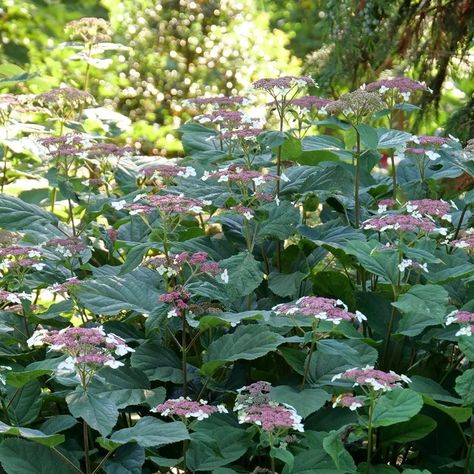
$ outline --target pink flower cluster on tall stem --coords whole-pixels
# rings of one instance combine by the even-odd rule
[[[299,314],[304,315],[311,316],[317,319],[330,321],[337,325],[342,321],[351,321],[356,320],[360,322],[366,320],[366,317],[358,311],[355,314],[348,311],[348,307],[342,301],[329,298],[311,296],[307,296],[301,298],[294,303],[286,303],[280,304],[272,308],[275,313],[291,316]]]
[[[332,379],[332,381],[341,380],[345,380],[352,381],[354,387],[359,386],[371,389],[375,391],[379,391],[386,392],[401,387],[403,383],[410,383],[411,381],[406,375],[399,375],[392,371],[386,372],[376,369],[372,366],[367,366],[364,368],[353,368],[336,375]]]
[[[207,401],[203,400],[198,401],[194,401],[187,397],[181,397],[177,399],[169,399],[149,411],[160,414],[163,416],[177,417],[184,421],[190,418],[194,418],[198,421],[204,420],[214,413],[227,413],[227,410],[224,405],[216,405],[218,406],[209,405]]]

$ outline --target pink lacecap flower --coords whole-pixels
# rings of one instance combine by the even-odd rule
[[[307,86],[311,86],[316,85],[314,81],[311,77],[307,76],[283,76],[276,78],[263,78],[256,81],[251,85],[256,89],[272,90],[273,89],[289,89],[297,85],[298,87]]]
[[[173,290],[167,293],[163,294],[159,296],[159,301],[172,305],[173,309],[168,313],[168,317],[178,316],[181,317],[184,315],[184,311],[189,308],[189,303],[191,296],[189,292],[185,287],[181,286],[176,286]]]
[[[240,139],[245,140],[252,140],[264,132],[265,130],[258,128],[243,128],[241,129],[231,130],[223,132],[220,136],[225,140],[229,139],[234,140]]]
[[[421,155],[425,154],[426,150],[427,149],[421,148],[407,147],[405,151],[407,153],[409,153],[417,155]]]
[[[446,324],[449,325],[453,323],[465,324],[468,323],[474,323],[474,313],[472,312],[461,310],[456,310],[452,312],[447,316]]]
[[[353,411],[364,406],[364,400],[358,397],[357,397],[350,395],[339,395],[335,400],[333,404],[333,408],[339,406],[348,408]]]
[[[208,405],[207,401],[202,400],[198,401],[193,401],[189,398],[181,397],[177,399],[170,399],[159,405],[151,410],[153,412],[159,413],[163,416],[174,416],[182,418],[195,418],[198,420],[202,420],[208,417],[214,413],[226,413],[227,411],[223,405],[212,406],[214,405]]]
[[[246,105],[244,104],[250,100],[248,98],[240,96],[232,96],[228,97],[224,96],[218,96],[214,97],[206,97],[194,98],[188,99],[184,101],[184,105],[189,105],[206,106],[208,105],[220,107],[224,107],[238,105]]]
[[[407,202],[407,211],[411,212],[415,211],[421,214],[426,215],[439,217],[443,217],[449,214],[451,209],[449,203],[442,200],[423,199],[419,200],[412,200]]]
[[[252,423],[260,426],[263,430],[268,431],[293,429],[301,432],[305,431],[301,422],[302,418],[299,416],[294,408],[288,405],[282,405],[274,403],[269,403],[267,404],[248,405],[238,413],[239,423]]]
[[[383,79],[366,85],[365,90],[370,91],[377,91],[381,88],[392,89],[397,89],[399,92],[404,93],[418,90],[423,91],[428,91],[429,89],[427,86],[418,81],[409,78],[403,77],[391,79]]]
[[[290,316],[298,314],[310,316],[323,320],[327,320],[339,325],[340,321],[351,321],[355,319],[361,322],[367,318],[361,313],[356,311],[356,314],[349,312],[347,307],[342,301],[329,298],[309,296],[298,299],[295,303],[285,303],[274,306],[273,311],[277,314],[281,314]]]
[[[405,231],[416,231],[431,232],[436,230],[436,226],[429,218],[417,217],[409,215],[391,214],[378,217],[371,218],[363,222],[361,227],[364,229],[372,229],[380,231],[392,230]]]
[[[332,102],[332,100],[323,98],[316,96],[304,96],[292,100],[290,104],[292,106],[296,106],[303,109],[323,109]]]
[[[396,200],[388,198],[379,201],[378,204],[379,207],[391,208],[396,206],[397,204]]]
[[[449,138],[436,136],[420,135],[415,139],[410,141],[417,143],[421,145],[441,145],[449,142]]]
[[[368,366],[362,369],[356,368],[350,369],[342,373],[335,375],[332,379],[332,381],[339,380],[350,380],[354,381],[353,386],[363,386],[371,388],[376,391],[388,391],[402,386],[402,383],[411,383],[410,379],[404,375],[399,375],[392,371],[386,372],[375,369],[371,366]]]
[[[49,247],[54,247],[60,251],[66,251],[70,253],[75,254],[79,253],[85,250],[88,247],[79,240],[81,239],[70,237],[72,238],[62,239],[61,238],[48,240],[45,245]]]
[[[218,179],[219,182],[225,182],[230,181],[232,182],[239,181],[244,183],[255,182],[260,184],[277,179],[277,176],[265,174],[258,171],[245,169],[234,165],[232,165],[226,168],[214,171],[209,173],[205,173],[201,179],[205,181],[208,179]]]

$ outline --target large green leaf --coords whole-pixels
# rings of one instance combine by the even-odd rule
[[[407,421],[418,413],[421,409],[423,405],[423,399],[421,395],[409,389],[396,389],[386,393],[379,398],[376,403],[373,415],[373,427],[388,426]]]
[[[182,382],[183,376],[181,360],[177,357],[175,353],[164,347],[156,340],[150,340],[139,346],[131,357],[131,365],[134,367],[143,371],[151,381],[158,380],[164,382],[171,382],[178,384]]]
[[[117,407],[113,401],[105,395],[100,395],[84,391],[80,386],[76,390],[67,395],[66,400],[69,409],[72,415],[77,418],[82,418],[92,428],[96,430],[104,437],[111,432],[117,421],[118,417],[118,411]]]
[[[295,408],[299,415],[304,418],[321,408],[331,397],[329,393],[321,389],[315,389],[309,388],[300,390],[290,386],[281,385],[281,386],[272,387],[270,394],[271,399],[277,402],[289,404]]]
[[[421,333],[427,327],[444,323],[447,312],[447,307],[449,300],[448,292],[441,286],[427,284],[429,285],[414,285],[408,292],[401,295],[397,302],[392,303],[403,315],[398,325],[398,333],[409,336],[415,336]]]
[[[18,439],[5,439],[0,446],[0,461],[4,470],[8,474],[77,474],[77,472],[58,455],[54,453],[51,449],[45,446],[24,440]],[[71,461],[76,466],[78,462]]]
[[[57,434],[47,434],[41,431],[34,429],[18,427],[13,427],[6,424],[0,421],[0,433],[3,435],[7,435],[18,436],[50,447],[58,445],[64,441],[64,436]]]
[[[30,424],[36,420],[41,410],[42,405],[41,386],[37,380],[31,380],[20,388],[14,389],[10,386],[7,387],[7,395],[5,399],[6,406],[8,407],[8,414],[12,423],[19,426],[24,426]]]
[[[189,434],[185,426],[182,422],[178,421],[167,423],[153,417],[143,417],[132,427],[119,430],[113,433],[110,437],[111,441],[118,444],[124,444],[134,442],[144,448],[161,446],[189,439]]]
[[[132,310],[141,313],[150,314],[157,308],[159,293],[155,286],[154,281],[156,277],[150,270],[148,281],[142,278],[145,269],[141,269],[139,274],[137,270],[122,276],[99,277],[95,279],[85,281],[75,290],[82,304],[88,309],[97,314],[108,315],[114,315],[124,310]]]
[[[416,415],[408,421],[395,424],[382,428],[380,432],[380,437],[382,445],[394,443],[402,444],[421,439],[428,435],[430,433],[436,428],[437,424],[435,420],[425,415],[418,414]]]
[[[208,375],[212,375],[217,369],[226,363],[235,361],[240,359],[253,360],[263,356],[270,352],[275,350],[281,344],[285,342],[285,338],[263,326],[248,325],[246,326],[239,326],[233,333],[227,334],[213,341],[209,346],[204,358],[204,363],[201,368],[202,372]]]
[[[0,194],[0,228],[7,229],[13,231],[23,231],[21,232],[31,231],[36,232],[44,236],[65,236],[57,230],[58,219],[52,214],[35,205],[27,203],[16,197]]]
[[[135,368],[127,367],[121,367],[117,369],[108,368],[101,371],[101,381],[94,380],[88,389],[97,395],[104,394],[116,404],[117,408],[121,409],[131,405],[138,405],[147,403],[151,408],[163,402],[166,394],[164,387],[159,387],[152,390],[148,379],[145,373]]]
[[[462,398],[465,404],[469,405],[474,404],[474,369],[469,369],[456,379],[456,391]]]
[[[104,466],[104,471],[108,474],[142,474],[142,467],[145,461],[145,449],[135,444],[126,444],[118,448],[109,459]]]
[[[257,231],[257,236],[261,238],[266,237],[272,237],[282,240],[286,239],[293,234],[300,221],[300,213],[298,209],[288,201],[283,201],[278,205],[273,203],[262,206],[258,211],[262,210],[265,212],[266,216],[265,220],[261,221]]]
[[[247,252],[242,252],[219,262],[222,269],[228,270],[229,283],[226,286],[227,293],[230,299],[234,300],[243,296],[247,296],[259,286],[263,279],[263,273],[258,262],[254,258],[252,255]]]

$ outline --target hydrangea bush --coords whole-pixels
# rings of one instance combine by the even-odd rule
[[[253,95],[266,109],[262,116],[247,97],[205,97],[182,104],[196,117],[179,129],[185,154],[180,160],[139,154],[81,126],[84,112],[97,104],[88,91],[65,87],[35,96],[0,95],[2,163],[0,206],[0,402],[1,424],[0,463],[7,474],[55,473],[60,474],[203,472],[208,473],[474,473],[472,414],[474,399],[474,280],[472,210],[473,144],[463,147],[455,137],[416,136],[398,126],[416,106],[408,101],[430,91],[420,82],[405,78],[378,81],[336,99],[307,95],[317,87],[312,78],[288,76],[256,80]],[[82,39],[107,36],[107,25],[89,21],[71,25]],[[35,176],[38,182],[34,190],[22,189],[20,178]]]

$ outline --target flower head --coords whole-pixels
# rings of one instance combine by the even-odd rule
[[[95,104],[95,100],[93,96],[87,92],[71,87],[62,87],[60,88],[55,88],[49,91],[36,96],[33,102],[36,104],[49,110],[55,115],[62,118],[72,118],[81,108]]]
[[[294,303],[284,303],[273,307],[273,311],[277,314],[281,314],[291,316],[297,314],[311,316],[317,319],[330,321],[337,325],[342,321],[351,321],[355,320],[362,321],[366,319],[362,313],[358,312],[355,314],[348,311],[348,308],[342,301],[328,298],[311,296],[307,296],[301,298]]]
[[[358,89],[358,90],[345,94],[337,100],[327,105],[328,112],[334,113],[341,112],[348,117],[353,117],[357,120],[381,110],[384,108],[384,104],[379,94],[373,92],[369,92],[365,90]]]
[[[202,400],[198,401],[193,401],[189,398],[181,397],[177,399],[170,399],[150,410],[151,412],[159,413],[163,416],[178,417],[185,421],[185,419],[194,418],[199,421],[204,420],[214,413],[227,413],[226,408],[222,405],[215,406],[211,405],[208,405],[207,401]]]
[[[429,88],[424,84],[418,81],[405,77],[397,77],[399,78],[387,79],[383,79],[366,85],[364,90],[371,91],[377,91],[382,94],[390,90],[396,90],[400,93],[410,93],[414,91],[429,91]]]
[[[432,220],[424,217],[418,217],[410,215],[393,214],[389,214],[378,217],[371,218],[363,222],[361,227],[366,230],[373,229],[382,232],[389,230],[418,232],[424,232],[429,233],[437,230],[435,225]]]
[[[368,366],[362,369],[356,368],[350,369],[342,373],[336,375],[331,379],[334,381],[339,379],[344,380],[349,380],[353,381],[353,386],[361,386],[369,388],[375,391],[389,391],[402,386],[403,383],[411,383],[410,379],[404,375],[399,375],[392,371],[386,372],[375,369],[371,366]]]
[[[78,39],[85,43],[94,44],[111,41],[111,24],[104,19],[93,17],[84,17],[78,20],[73,20],[66,24],[66,30],[72,39]]]

